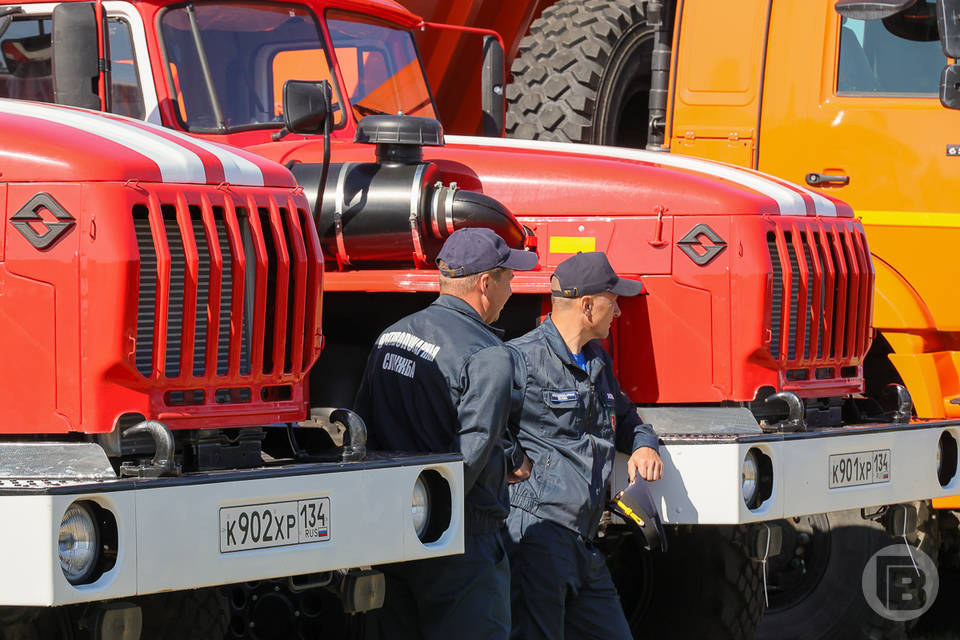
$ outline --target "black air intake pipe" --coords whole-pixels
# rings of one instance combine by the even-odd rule
[[[377,163],[331,164],[321,202],[317,203],[322,164],[295,164],[291,168],[313,209],[321,242],[327,258],[335,260],[341,266],[388,266],[400,263],[431,266],[444,240],[456,229],[468,227],[488,227],[497,232],[512,248],[523,248],[525,234],[522,226],[501,203],[480,193],[460,190],[455,183],[443,185],[436,164],[422,161],[422,145],[439,146],[443,144],[442,130],[436,120],[403,116],[369,116],[360,121],[356,141],[377,144]]]

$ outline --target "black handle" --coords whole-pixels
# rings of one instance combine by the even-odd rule
[[[827,184],[832,185],[840,185],[840,186],[849,184],[850,179],[849,176],[839,175],[832,175],[813,172],[806,174],[805,179],[808,185],[813,186],[818,186]]]

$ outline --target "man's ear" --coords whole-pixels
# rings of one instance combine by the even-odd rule
[[[593,296],[587,295],[588,296],[583,296],[578,299],[581,312],[589,319],[592,319],[592,314],[594,307],[594,300]]]
[[[490,273],[486,272],[481,273],[477,281],[477,285],[481,294],[486,295],[489,285],[491,277]]]

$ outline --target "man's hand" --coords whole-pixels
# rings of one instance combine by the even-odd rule
[[[631,455],[628,461],[628,473],[631,484],[638,475],[645,480],[653,482],[660,479],[663,474],[663,463],[658,453],[653,449],[649,447],[640,447]]]
[[[512,484],[517,483],[525,480],[530,477],[532,467],[532,463],[528,457],[524,454],[524,459],[519,469],[517,469],[507,473],[507,483]]]

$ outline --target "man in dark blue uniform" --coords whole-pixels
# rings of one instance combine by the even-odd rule
[[[380,567],[387,578],[384,607],[370,616],[382,638],[417,638],[447,640],[465,638],[490,639],[507,638],[510,626],[509,566],[501,534],[508,511],[507,464],[502,441],[511,400],[513,364],[499,330],[488,325],[497,319],[510,294],[514,269],[528,270],[537,266],[536,254],[510,249],[495,232],[480,227],[454,231],[445,243],[436,261],[440,271],[440,296],[432,305],[395,323],[380,335],[370,355],[357,399],[357,411],[368,425],[370,446],[385,450],[462,453],[464,458],[465,522],[465,554]]]
[[[632,636],[603,556],[592,542],[604,509],[616,449],[630,455],[628,466],[629,479],[658,480],[662,475],[662,462],[658,453],[658,440],[649,425],[643,424],[613,375],[611,359],[598,341],[607,338],[612,320],[620,314],[616,297],[639,295],[644,288],[640,282],[618,278],[602,252],[580,253],[559,263],[552,278],[552,313],[538,328],[507,344],[515,353],[516,395],[509,428],[517,441],[509,453],[512,469],[533,470],[526,480],[510,485],[509,552],[512,569],[512,637],[522,640],[588,638],[629,640]]]

